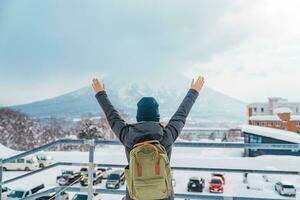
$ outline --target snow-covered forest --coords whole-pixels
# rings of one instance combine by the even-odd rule
[[[0,108],[0,143],[7,147],[11,148],[15,150],[27,150],[58,139],[65,138],[70,138],[74,139],[79,138],[96,138],[111,139],[113,136],[107,122],[105,118],[90,118],[74,120],[69,120],[61,118],[57,118],[39,119],[31,118],[27,115],[18,111],[13,110],[9,108]],[[65,149],[63,150],[76,148],[69,145],[67,146],[57,147]]]

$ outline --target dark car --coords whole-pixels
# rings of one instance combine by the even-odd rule
[[[122,170],[118,170],[113,172],[108,176],[106,184],[106,186],[107,189],[119,189],[122,184],[123,186],[125,182],[125,178],[124,171]]]
[[[191,177],[189,180],[188,185],[187,183],[187,188],[188,192],[203,192],[203,190],[205,187],[205,180],[203,178],[195,177]]]
[[[84,194],[75,194],[73,198],[71,199],[74,200],[87,200],[88,199],[88,195]]]
[[[76,172],[71,170],[63,170],[61,175],[59,176],[57,176],[56,181],[60,186],[63,186],[70,185],[78,181],[78,183],[81,176],[80,172]]]

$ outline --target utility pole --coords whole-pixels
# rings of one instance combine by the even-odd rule
[[[95,168],[94,161],[94,156],[95,144],[94,139],[90,139],[88,142],[89,146],[89,160],[88,177],[88,200],[92,200],[93,198],[93,182],[94,166]]]
[[[2,182],[3,174],[3,161],[1,157],[0,160],[0,200],[2,200],[2,188],[3,180]]]

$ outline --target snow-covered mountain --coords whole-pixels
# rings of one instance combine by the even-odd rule
[[[175,112],[188,89],[178,88],[164,88],[154,89],[145,84],[126,84],[126,86],[122,85],[121,83],[111,82],[106,90],[115,107],[128,114],[130,118],[135,119],[136,108],[136,104],[141,97],[146,96],[152,96],[156,98],[159,103],[162,118],[167,119]],[[22,105],[12,106],[12,108],[19,110],[28,114],[31,116],[40,118],[51,117],[62,117],[73,118],[92,115],[100,115],[102,112],[95,98],[91,87],[85,87],[75,91],[53,98]],[[226,122],[241,123],[246,122],[246,104],[238,100],[206,87],[201,93],[189,117],[189,122]]]

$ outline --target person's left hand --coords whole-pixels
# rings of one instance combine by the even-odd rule
[[[100,81],[97,79],[95,77],[92,81],[92,86],[95,93],[96,94],[100,92],[105,90],[104,84]]]

